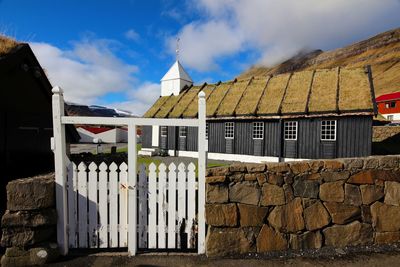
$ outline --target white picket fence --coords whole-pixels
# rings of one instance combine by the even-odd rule
[[[127,188],[128,167],[126,163],[119,165],[113,163],[108,166],[103,162],[98,166],[92,162],[88,167],[82,161],[78,166],[74,163],[70,163],[68,167],[67,184],[69,239],[69,248],[126,248],[128,236],[128,193]],[[197,220],[196,216],[197,212],[196,207],[197,185],[195,170],[195,166],[192,162],[187,166],[181,162],[177,167],[173,162],[167,167],[163,162],[157,167],[153,162],[148,166],[141,164],[137,183],[138,223],[137,227],[138,249],[196,249]]]
[[[105,117],[87,117],[65,116],[63,90],[55,86],[52,91],[53,134],[52,147],[54,154],[55,169],[57,222],[57,241],[61,255],[67,255],[70,247],[127,247],[130,255],[135,256],[139,247],[157,248],[172,247],[173,243],[178,247],[184,247],[181,236],[183,231],[187,233],[189,247],[194,247],[193,212],[196,208],[197,220],[197,251],[200,255],[205,253],[205,193],[206,149],[206,101],[204,92],[200,92],[198,96],[198,118],[190,119],[117,118]],[[194,202],[192,198],[195,194],[194,177],[194,165],[187,166],[188,172],[182,171],[183,167],[178,166],[177,178],[176,183],[170,182],[166,183],[166,179],[175,176],[172,165],[167,173],[166,166],[160,165],[158,172],[151,165],[148,171],[150,175],[147,182],[149,192],[146,204],[139,199],[145,199],[145,193],[139,190],[146,183],[137,177],[137,138],[136,134],[138,126],[175,126],[198,127],[198,181],[197,186],[198,198]],[[67,149],[65,128],[67,124],[78,125],[95,125],[128,126],[128,165],[103,165],[97,166],[93,163],[88,166],[81,164],[68,168],[69,160],[67,156]],[[187,186],[184,193],[180,182],[185,175]],[[173,201],[180,204],[173,210]],[[186,193],[186,202],[181,201]],[[172,191],[177,191],[177,197],[173,195]],[[180,238],[176,237],[179,231]]]

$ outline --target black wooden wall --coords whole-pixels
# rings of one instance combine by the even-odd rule
[[[235,121],[235,130],[234,139],[225,139],[225,121],[209,121],[209,152],[248,155],[311,159],[326,158],[357,157],[367,156],[371,154],[372,134],[372,117],[368,116],[341,116],[343,117],[319,118],[308,118],[298,119],[297,140],[283,140],[283,130],[282,126],[285,121],[273,120],[265,120],[264,129],[264,139],[253,139],[253,121]],[[178,127],[169,127],[168,132],[168,137],[160,137],[160,147],[172,150],[176,149],[190,151],[197,151],[197,139],[198,129],[195,127],[188,127],[187,138],[178,137],[179,131]],[[336,141],[320,141],[321,120],[337,120],[337,126]],[[142,142],[143,147],[151,147],[151,127],[144,127],[143,130],[144,135],[150,135],[143,137]]]

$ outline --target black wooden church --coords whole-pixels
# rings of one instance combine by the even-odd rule
[[[370,68],[349,69],[343,68],[313,70],[224,82],[215,84],[192,85],[192,80],[177,60],[161,81],[161,96],[145,114],[144,117],[153,118],[193,118],[197,116],[197,96],[200,91],[206,92],[207,114],[207,130],[209,158],[255,162],[266,161],[280,161],[300,159],[334,158],[367,156],[371,154],[372,132],[372,121],[376,111],[374,91]],[[193,127],[143,127],[142,154],[151,154],[158,150],[164,150],[171,155],[196,156],[197,146],[197,128]]]

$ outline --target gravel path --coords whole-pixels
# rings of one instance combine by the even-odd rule
[[[59,262],[48,265],[53,267],[76,266],[94,266],[98,267],[113,266],[159,267],[170,266],[200,267],[204,266],[227,267],[278,266],[315,266],[338,267],[352,266],[359,267],[385,267],[400,266],[400,243],[389,245],[372,245],[342,248],[336,248],[324,247],[320,249],[307,250],[303,251],[293,251],[273,252],[265,254],[249,254],[242,256],[236,256],[236,258],[208,258],[204,255],[200,256],[196,254],[184,253],[150,253],[140,254],[134,257],[128,257],[127,253],[116,253],[78,254],[72,254],[80,251],[72,251],[70,255],[66,258],[61,258]]]
[[[229,267],[276,266],[276,267],[285,266],[318,266],[341,267],[349,266],[356,267],[375,267],[381,266],[388,267],[400,265],[400,252],[386,252],[384,253],[361,253],[353,255],[346,255],[330,257],[320,257],[316,258],[298,257],[286,259],[284,258],[258,259],[209,259],[204,256],[199,256],[192,254],[176,254],[172,255],[160,254],[149,254],[132,257],[118,255],[110,256],[99,255],[78,257],[62,261],[58,263],[47,265],[52,267],[71,266],[94,266],[98,267],[113,266],[159,267],[168,266],[202,267],[205,266]]]

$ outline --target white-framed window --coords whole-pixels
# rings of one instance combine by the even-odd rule
[[[264,137],[264,122],[253,122],[253,139],[263,139]]]
[[[298,125],[297,121],[286,121],[288,122],[284,122],[284,136],[285,140],[297,140],[297,125]]]
[[[394,117],[394,115],[387,115],[387,120],[392,121],[393,121]]]
[[[324,120],[322,121],[321,122],[321,140],[324,141],[335,141],[336,139],[336,120]]]
[[[208,141],[209,127],[209,123],[206,123],[205,136],[205,137]]]
[[[395,108],[396,106],[396,102],[392,101],[393,102],[389,102],[385,103],[385,107],[388,108]]]
[[[166,126],[161,126],[160,128],[161,136],[165,137],[168,136],[168,127]]]
[[[182,126],[180,127],[179,128],[179,137],[186,138],[187,136],[187,128],[186,126]]]
[[[226,122],[225,125],[225,139],[234,139],[234,122]]]

